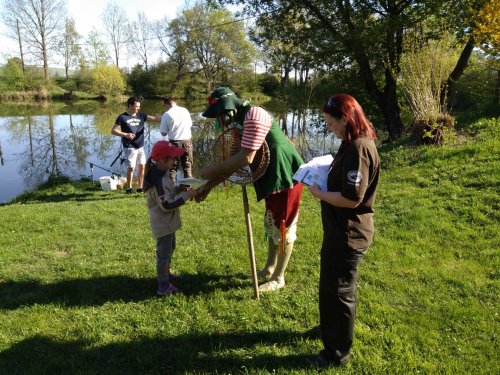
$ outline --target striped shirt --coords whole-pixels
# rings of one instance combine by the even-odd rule
[[[272,116],[264,109],[260,107],[251,107],[245,117],[243,124],[243,133],[241,143],[241,147],[256,151],[260,148],[264,141],[266,136],[270,129],[272,124]]]

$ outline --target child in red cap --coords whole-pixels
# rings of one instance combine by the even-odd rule
[[[191,188],[183,189],[176,187],[166,171],[170,170],[178,157],[184,154],[185,150],[167,141],[159,141],[153,146],[150,158],[146,162],[144,189],[146,193],[146,200],[149,213],[152,233],[156,240],[156,269],[159,286],[157,292],[158,296],[163,296],[175,293],[179,290],[170,282],[179,277],[170,272],[171,258],[176,246],[175,233],[181,226],[180,212],[179,207],[196,195],[197,191]]]

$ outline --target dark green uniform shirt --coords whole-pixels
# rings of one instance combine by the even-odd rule
[[[321,200],[323,229],[324,233],[323,245],[329,247],[346,246],[355,249],[367,248],[372,242],[374,229],[373,220],[373,211],[372,207],[375,200],[376,190],[378,184],[380,169],[380,161],[374,141],[366,138],[359,138],[348,144],[344,141],[334,159],[328,177],[328,191],[340,192],[342,196],[350,200],[360,202],[359,206],[355,208],[342,208],[334,206]]]

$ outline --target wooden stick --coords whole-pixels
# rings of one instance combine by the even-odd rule
[[[254,297],[259,301],[259,295],[257,274],[254,249],[251,222],[249,208],[248,199],[246,187],[243,183],[242,187],[245,218],[247,235],[247,240],[249,252],[252,274],[254,290]]]

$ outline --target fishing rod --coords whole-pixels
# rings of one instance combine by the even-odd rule
[[[110,167],[114,167],[113,166],[120,157],[120,164],[123,164],[126,159],[127,158],[121,158],[121,156],[123,152],[124,148],[122,148],[116,157],[111,164]]]
[[[119,158],[120,160],[120,164],[123,164],[126,159],[125,158],[121,158],[121,156],[123,153],[124,149],[129,147],[131,143],[134,143],[135,144],[134,140],[130,140],[129,138],[122,146],[122,148],[116,157],[111,164],[110,167],[114,167],[113,166]],[[136,138],[138,138],[143,135],[145,130],[145,125],[142,130],[135,134],[136,136]],[[150,132],[148,132],[148,139],[149,141],[150,133]]]
[[[93,168],[94,166],[98,168],[108,172],[111,173],[112,177],[114,175],[118,177],[118,178],[122,177],[122,175],[118,173],[112,171],[96,164],[91,162],[85,161],[89,164],[91,171],[91,178],[93,182]]]

